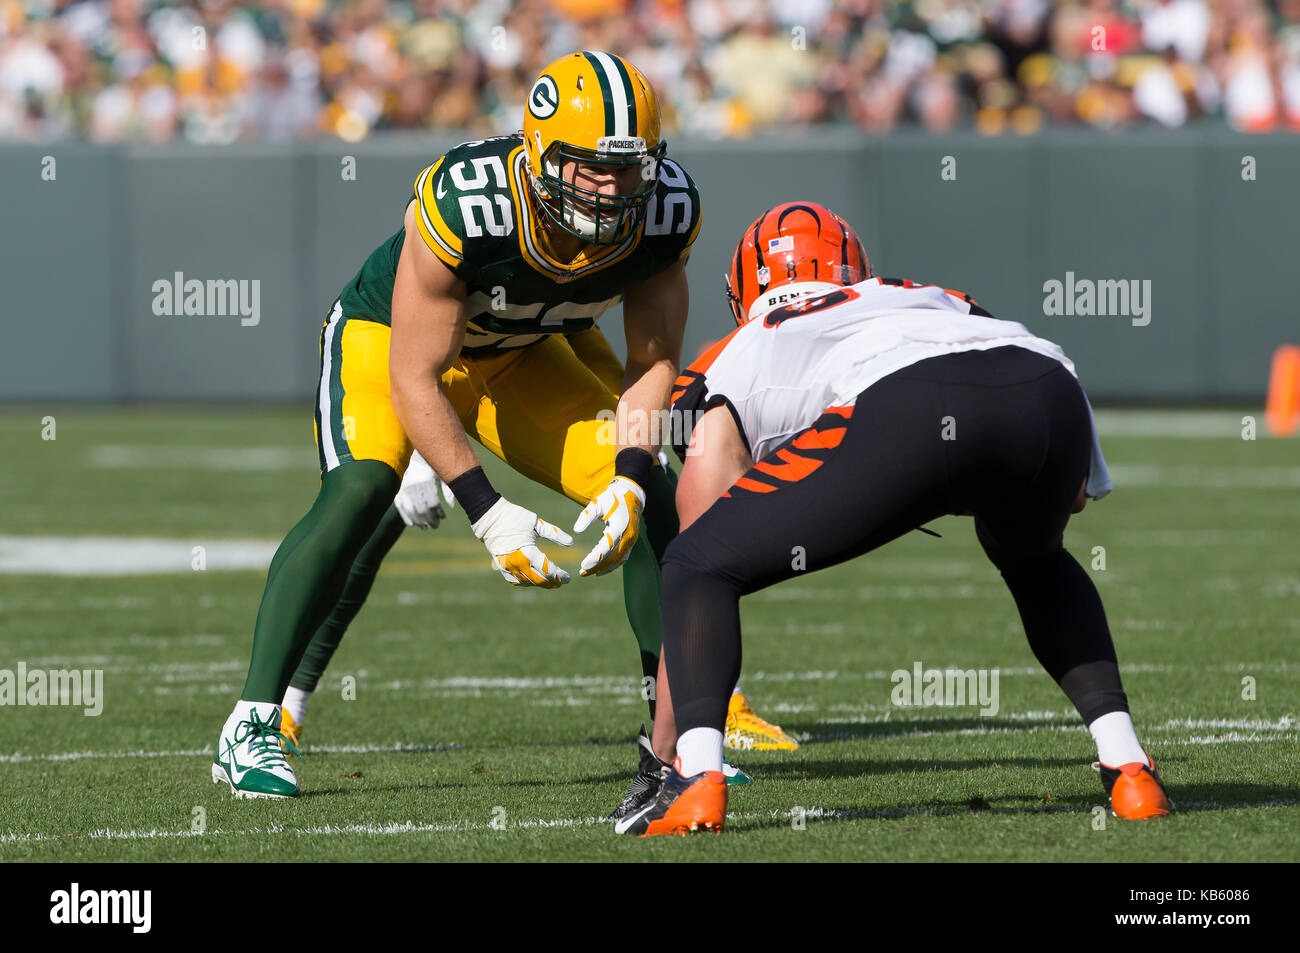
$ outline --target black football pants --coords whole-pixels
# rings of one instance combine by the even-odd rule
[[[1012,591],[1034,655],[1072,700],[1087,725],[1107,712],[1128,709],[1099,593],[1084,570],[1062,547],[1063,532],[1089,467],[1092,427],[1084,395],[1076,379],[1058,362],[1019,347],[1003,347],[930,358],[887,376],[861,393],[851,407],[830,408],[813,424],[764,457],[668,547],[663,559],[664,652],[679,734],[696,727],[723,728],[729,697],[741,668],[740,597],[782,581],[850,560],[944,514],[974,515],[978,539]]]

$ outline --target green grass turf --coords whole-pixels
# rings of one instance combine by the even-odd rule
[[[0,707],[0,860],[1086,860],[1296,860],[1300,842],[1300,769],[1296,754],[1300,682],[1295,647],[1300,631],[1300,448],[1295,441],[1244,441],[1233,428],[1202,438],[1115,437],[1104,441],[1121,489],[1071,523],[1066,545],[1088,566],[1094,546],[1106,547],[1107,570],[1093,573],[1106,604],[1139,732],[1160,764],[1180,814],[1155,823],[1093,822],[1102,794],[1089,735],[1029,652],[1010,595],[978,549],[968,520],[940,520],[941,541],[915,533],[858,561],[746,599],[745,680],[756,708],[806,740],[799,753],[736,755],[757,782],[732,793],[727,834],[716,838],[621,840],[595,819],[617,802],[633,769],[632,733],[645,715],[617,576],[577,581],[559,592],[513,591],[493,572],[458,512],[436,533],[409,532],[398,545],[311,706],[299,776],[305,795],[294,802],[238,801],[209,778],[210,749],[242,683],[263,573],[214,571],[101,578],[0,574],[0,666],[103,668],[106,702],[99,718],[68,708]],[[199,544],[225,537],[279,539],[309,504],[317,486],[309,417],[295,409],[157,409],[92,411],[15,408],[0,414],[0,535],[161,536]],[[972,708],[891,708],[889,672],[924,665],[1001,669],[999,714],[985,718]],[[491,463],[489,470],[502,491],[565,527],[578,508]],[[57,416],[57,440],[40,440],[41,416]],[[265,448],[259,470],[241,466],[247,448]],[[356,700],[342,699],[342,676],[356,677]],[[1257,700],[1242,700],[1242,677],[1255,677]],[[582,552],[550,551],[574,571]],[[196,808],[203,808],[205,834],[192,832]]]

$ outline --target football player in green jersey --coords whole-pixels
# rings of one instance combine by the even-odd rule
[[[461,144],[419,174],[402,229],[373,253],[334,305],[323,327],[315,423],[323,482],[314,506],[290,532],[272,561],[257,621],[248,676],[240,700],[222,729],[211,774],[240,796],[293,797],[300,789],[283,752],[282,699],[313,638],[339,606],[352,573],[352,597],[363,592],[396,536],[391,506],[414,449],[447,481],[499,572],[512,584],[556,588],[571,578],[536,547],[539,537],[569,546],[569,534],[501,496],[490,484],[468,442],[470,435],[519,472],[585,506],[573,531],[603,522],[601,539],[581,563],[582,575],[603,574],[628,563],[623,582],[629,619],[641,647],[643,676],[655,676],[660,642],[659,558],[677,530],[672,483],[641,425],[664,411],[675,379],[688,304],[685,261],[700,226],[699,192],[683,168],[665,156],[654,92],[641,74],[619,56],[586,50],[559,59],[545,70],[529,92],[522,133]],[[619,382],[610,379],[611,352],[594,325],[603,312],[622,299],[628,359]],[[643,741],[641,771],[620,811],[631,810],[656,791],[661,762]],[[318,675],[343,629],[336,625],[307,660]]]

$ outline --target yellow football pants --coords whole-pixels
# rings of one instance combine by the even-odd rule
[[[584,505],[600,493],[614,476],[613,414],[622,385],[623,368],[601,332],[595,327],[566,337],[557,334],[530,346],[487,357],[460,357],[440,380],[467,433],[518,472]],[[388,368],[390,327],[376,322],[345,317],[337,305],[321,333],[322,368],[316,408],[316,431],[322,473],[350,460],[380,460],[403,475],[413,449],[392,406]]]

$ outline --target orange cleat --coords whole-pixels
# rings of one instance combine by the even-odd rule
[[[1149,765],[1138,762],[1132,762],[1115,768],[1099,763],[1097,766],[1110,799],[1112,815],[1122,819],[1135,820],[1165,816],[1172,813],[1174,808],[1167,795],[1157,769],[1152,760]]]
[[[663,782],[658,797],[643,809],[618,821],[615,825],[615,833],[648,836],[702,832],[720,833],[725,825],[727,802],[727,786],[725,774],[718,771],[705,771],[688,778],[682,777],[678,770],[680,764],[678,760]]]

